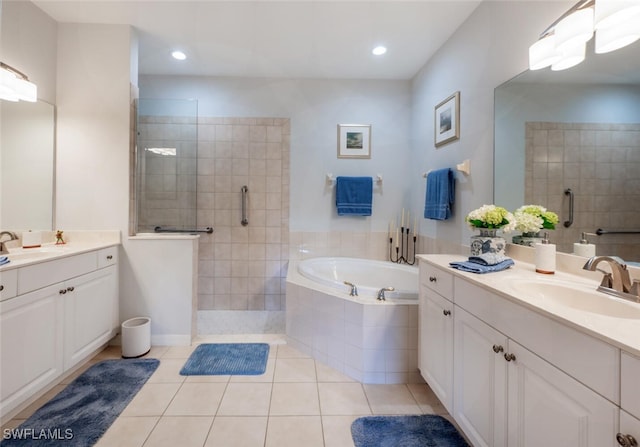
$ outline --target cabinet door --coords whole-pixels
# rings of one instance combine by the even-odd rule
[[[112,334],[113,316],[114,307],[113,300],[117,298],[117,277],[116,266],[111,266],[73,279],[65,282],[66,292],[64,296],[65,304],[65,343],[64,348],[65,370],[82,360],[109,340]]]
[[[452,411],[453,371],[453,304],[436,293],[424,287],[421,287],[420,300],[420,317],[419,321],[420,337],[420,370],[423,377],[448,411]]]
[[[506,416],[507,362],[504,357],[507,345],[507,337],[457,306],[455,306],[454,365],[454,418],[474,446],[500,447],[506,445]]]
[[[2,359],[0,363],[0,402],[1,414],[5,415],[31,396],[44,388],[53,380],[60,376],[63,370],[62,346],[63,340],[63,302],[58,292],[64,286],[60,283],[31,292],[0,303],[0,343]]]
[[[509,339],[508,354],[513,356],[508,367],[508,446],[513,447],[551,447],[586,446],[611,447],[616,445],[615,437],[618,424],[618,408],[610,402],[513,341]]]
[[[618,445],[625,447],[632,447],[640,445],[640,421],[624,411],[620,411],[620,430],[616,437]]]

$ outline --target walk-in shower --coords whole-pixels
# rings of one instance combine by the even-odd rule
[[[140,99],[137,104],[136,170],[135,227],[137,233],[170,232],[195,232],[199,233],[198,292],[198,330],[201,334],[245,332],[284,332],[285,283],[288,257],[289,227],[289,118],[219,117],[203,116],[195,100]],[[240,318],[237,311],[253,311]]]

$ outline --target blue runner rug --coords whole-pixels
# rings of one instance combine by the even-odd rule
[[[223,343],[219,344],[201,344],[196,348],[180,371],[180,375],[260,375],[265,372],[269,349],[269,345],[265,343]]]
[[[160,364],[158,359],[133,359],[131,360],[106,360],[92,366],[52,399],[39,409],[21,425],[15,429],[3,432],[4,440],[0,443],[1,447],[20,446],[61,446],[86,447],[94,445],[133,398]]]
[[[469,447],[466,442],[451,423],[439,415],[418,415],[416,416],[369,416],[358,418],[352,423],[351,432],[356,447]]]

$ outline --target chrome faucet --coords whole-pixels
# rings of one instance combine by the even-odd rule
[[[13,232],[9,231],[4,231],[0,232],[0,254],[8,254],[9,252],[5,244],[5,242],[9,242],[14,240],[18,240],[18,239],[17,235]],[[6,235],[7,235],[11,238],[7,241],[1,241],[2,237]]]
[[[387,287],[385,288],[381,288],[378,292],[377,296],[377,300],[385,301],[386,300],[385,296],[385,292],[389,291],[390,292],[395,290],[394,287]]]
[[[632,282],[625,262],[621,258],[614,256],[594,256],[589,259],[582,268],[591,271],[598,271],[604,274],[602,281],[597,290],[615,296],[638,302],[640,302],[640,283],[636,279]],[[596,267],[602,262],[606,262],[610,265],[611,273]]]
[[[350,286],[350,291],[349,295],[352,296],[358,296],[358,291],[356,285],[346,281],[344,281],[344,283],[345,285]]]

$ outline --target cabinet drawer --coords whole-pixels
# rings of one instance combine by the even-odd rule
[[[96,270],[97,266],[97,255],[95,251],[58,259],[46,262],[26,266],[18,270],[18,294],[26,293],[46,286]]]
[[[488,324],[517,342],[616,404],[620,402],[620,350],[600,340],[590,336],[482,288],[471,284],[460,278],[455,278],[455,303]]]
[[[112,265],[116,264],[118,261],[118,249],[117,245],[112,247],[109,247],[98,251],[98,268],[103,268]]]
[[[621,357],[621,407],[628,412],[640,419],[640,388],[638,385],[638,381],[640,377],[640,358],[633,356],[627,352],[622,352]]]
[[[0,272],[0,301],[2,301],[17,296],[17,275],[18,269],[12,269]]]
[[[420,283],[424,286],[436,292],[447,299],[452,300],[453,298],[453,276],[452,274],[425,262],[420,261],[420,268],[419,273],[420,279]]]

